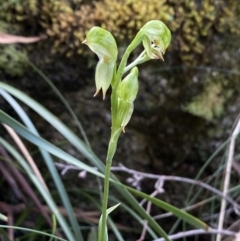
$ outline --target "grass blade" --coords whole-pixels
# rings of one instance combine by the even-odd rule
[[[70,223],[73,228],[75,235],[79,240],[83,240],[81,232],[76,218],[73,212],[73,209],[63,184],[57,172],[53,161],[51,157],[48,152],[41,148],[39,148],[39,150],[50,172],[58,191],[64,206],[68,214],[68,216]],[[9,103],[17,113],[25,124],[29,129],[29,130],[37,136],[40,136],[37,130],[33,124],[30,119],[17,102],[4,90],[0,88],[0,93]]]
[[[7,124],[11,127],[20,135],[29,141],[38,146],[46,150],[50,153],[65,161],[82,169],[86,170],[86,171],[103,178],[104,175],[73,157],[59,148],[48,142],[42,138],[36,136],[32,133],[26,128],[15,120],[2,111],[0,111],[0,121]],[[126,188],[121,187],[119,182],[115,180],[116,185],[115,186],[118,191],[126,198],[129,203],[143,218],[147,220],[150,226],[154,229],[156,233],[164,238],[169,241],[167,234],[164,231],[150,215],[148,215],[145,211],[139,204],[133,196],[128,192]]]
[[[165,210],[166,211],[173,213],[176,216],[185,221],[194,227],[202,229],[206,231],[210,228],[209,227],[207,224],[188,213],[174,206],[163,201],[150,196],[133,188],[126,186],[125,186],[129,191],[137,195],[150,201],[157,206]]]
[[[108,241],[108,235],[107,226],[106,226],[104,222],[103,224],[102,216],[102,214],[99,221],[98,232],[98,241]],[[121,204],[119,203],[115,205],[114,206],[107,209],[106,212],[107,218],[109,214]],[[102,233],[102,226],[105,226],[105,231],[104,240],[101,240],[102,235],[101,231]]]
[[[0,138],[0,142],[8,151],[19,163],[26,172],[34,184],[38,189],[44,199],[56,217],[61,226],[64,231],[64,232],[70,241],[76,241],[76,240],[68,226],[65,220],[58,210],[58,209],[52,198],[48,192],[42,184],[35,175],[30,167],[24,159],[11,145],[7,143],[4,139]]]

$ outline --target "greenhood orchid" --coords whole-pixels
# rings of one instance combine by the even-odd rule
[[[117,57],[118,51],[116,42],[114,38],[111,33],[106,30],[99,27],[94,27],[90,29],[90,30],[87,34],[86,39],[82,42],[85,44],[95,53],[96,53],[99,59],[99,61],[96,67],[95,77],[96,89],[96,93],[93,95],[96,96],[100,90],[101,88],[103,92],[103,99],[105,99],[106,92],[110,85],[114,74]]]
[[[112,120],[111,133],[106,160],[103,200],[102,207],[102,215],[99,222],[99,226],[98,241],[108,241],[107,226],[107,221],[108,213],[111,208],[108,208],[109,186],[109,181],[111,177],[110,173],[113,158],[117,149],[118,139],[122,131],[125,132],[125,128],[131,118],[134,108],[134,103],[139,89],[138,78],[138,69],[136,66],[152,59],[162,59],[166,49],[170,45],[171,36],[170,32],[164,23],[158,20],[152,20],[144,25],[136,35],[125,51],[118,66],[116,66],[118,51],[116,41],[110,32],[99,27],[93,27],[87,34],[86,39],[82,42],[85,44],[94,52],[98,55],[99,61],[97,65],[95,74],[96,90],[95,97],[102,88],[104,100],[106,92],[110,85],[112,86],[111,101],[111,118]],[[140,44],[143,44],[144,50],[137,58],[127,66],[130,55]],[[169,240],[166,234],[162,232],[162,236],[167,240]],[[123,75],[130,71],[124,78]]]
[[[169,45],[171,40],[171,33],[170,31],[164,23],[158,20],[152,20],[147,23],[142,27],[140,31],[144,36],[142,42],[147,54],[148,55],[150,59],[160,59],[164,60],[163,57],[163,53],[164,55],[165,51]]]

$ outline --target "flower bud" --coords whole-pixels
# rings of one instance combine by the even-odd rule
[[[125,131],[125,126],[127,125],[131,118],[133,111],[134,107],[133,102],[135,99],[137,95],[139,86],[138,85],[138,71],[137,67],[136,67],[131,70],[131,71],[125,78],[123,81],[121,81],[117,88],[117,92],[116,92],[118,99],[117,112],[116,117],[116,121],[117,125],[121,127],[124,133]]]
[[[118,98],[125,101],[132,102],[134,101],[137,95],[139,86],[138,83],[138,68],[136,67],[134,67],[131,71],[120,83],[117,88],[117,94]]]
[[[118,104],[117,121],[118,121],[117,124],[119,124],[123,132],[125,133],[125,126],[127,125],[131,118],[134,108],[133,102],[130,102],[132,103],[119,99],[118,100]]]
[[[171,33],[170,31],[164,23],[158,20],[152,20],[147,23],[142,27],[140,31],[144,32],[143,45],[148,55],[151,59],[160,59],[164,60],[163,57],[163,53],[164,55],[166,49],[169,45],[171,40]]]
[[[94,27],[90,29],[90,30],[87,34],[86,39],[82,42],[85,44],[95,53],[96,53],[99,59],[99,61],[96,68],[95,78],[96,88],[96,93],[93,95],[96,96],[100,90],[101,88],[103,92],[103,100],[105,97],[106,92],[110,85],[113,77],[118,51],[115,39],[114,38],[111,33],[106,30],[99,27]]]

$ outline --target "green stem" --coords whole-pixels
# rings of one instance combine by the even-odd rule
[[[102,227],[100,241],[105,241],[105,231],[107,223],[107,211],[109,192],[109,183],[110,175],[111,171],[110,171],[112,163],[112,160],[116,151],[117,146],[117,142],[121,132],[121,131],[120,127],[118,130],[112,130],[111,138],[109,143],[106,161],[105,173],[104,184],[104,190],[102,208]]]
[[[134,49],[141,43],[144,36],[143,32],[140,30],[131,43],[127,48],[125,52],[119,65],[119,67],[117,71],[115,85],[114,87],[118,85],[119,84],[124,73],[124,68],[126,67],[127,61],[129,57],[129,56]]]
[[[109,192],[109,185],[110,171],[112,163],[112,160],[116,151],[117,146],[117,142],[120,135],[122,129],[118,126],[117,127],[116,118],[117,112],[116,114],[118,100],[116,92],[118,86],[122,78],[127,61],[130,54],[142,41],[144,35],[143,34],[141,30],[140,30],[126,50],[123,56],[118,69],[113,79],[112,84],[111,106],[112,122],[112,128],[111,137],[109,142],[107,155],[106,162],[105,172],[104,185],[104,190],[102,208],[102,225],[100,241],[104,241],[106,240],[105,233],[107,222],[107,211]]]
[[[124,68],[124,73],[128,72],[128,71],[137,65],[141,64],[149,60],[150,60],[149,56],[147,55],[145,49],[138,57],[137,59],[136,59],[130,64]]]

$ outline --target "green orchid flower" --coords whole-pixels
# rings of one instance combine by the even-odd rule
[[[94,27],[90,29],[90,30],[87,34],[86,38],[82,43],[87,45],[93,52],[97,54],[99,61],[96,67],[95,78],[96,88],[95,97],[102,88],[103,95],[103,99],[105,99],[106,92],[110,85],[114,74],[117,57],[118,51],[116,42],[114,38],[110,32],[106,30],[99,27]]]
[[[96,88],[95,97],[102,88],[104,100],[106,92],[110,85],[112,86],[111,103],[111,116],[112,120],[111,135],[108,147],[106,162],[104,184],[104,190],[102,208],[102,215],[99,224],[99,233],[98,240],[103,241],[108,240],[107,229],[107,221],[109,209],[108,207],[109,187],[109,182],[111,175],[111,167],[113,158],[117,149],[118,139],[122,131],[125,132],[125,128],[131,118],[134,108],[134,101],[137,95],[139,87],[138,82],[138,69],[136,66],[152,59],[162,59],[165,52],[171,41],[171,34],[169,30],[163,22],[156,20],[152,20],[143,26],[129,45],[125,51],[117,69],[116,63],[118,52],[116,42],[111,33],[99,27],[93,27],[87,34],[86,39],[82,42],[87,45],[91,50],[97,54],[99,61],[97,65],[95,74]],[[134,61],[127,66],[128,61],[130,54],[141,44],[143,44],[144,50]],[[124,74],[129,71],[131,72],[122,80]],[[167,239],[167,235],[163,232],[163,236]]]
[[[171,39],[171,33],[170,31],[164,23],[158,20],[152,20],[147,23],[142,27],[140,31],[144,36],[142,42],[145,50],[150,59],[160,59],[164,60],[163,55],[165,52],[170,43]]]

